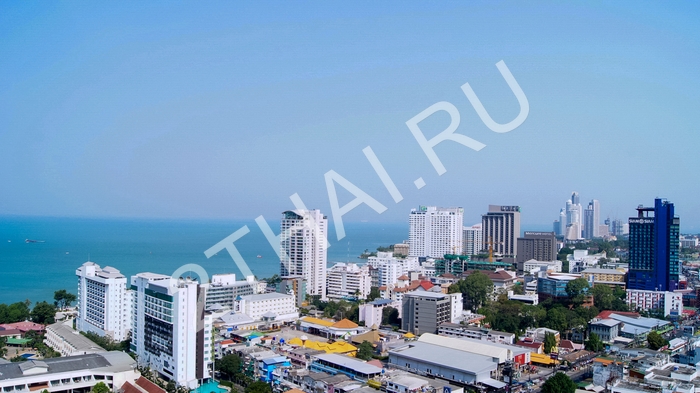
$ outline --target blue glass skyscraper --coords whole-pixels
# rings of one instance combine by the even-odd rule
[[[665,200],[656,198],[653,208],[640,206],[637,208],[638,216],[629,218],[629,267],[627,289],[666,291],[672,291],[678,288],[680,270],[679,253],[679,241],[680,219],[674,216],[674,204]]]

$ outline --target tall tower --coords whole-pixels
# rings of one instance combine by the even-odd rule
[[[484,244],[492,245],[494,253],[498,253],[508,258],[515,258],[517,254],[517,243],[516,239],[520,236],[520,206],[509,206],[489,205],[489,209],[488,213],[482,216],[483,238]]]
[[[627,289],[670,291],[678,289],[678,284],[680,271],[679,254],[679,241],[680,219],[674,216],[674,205],[666,200],[657,198],[653,208],[640,205],[637,209],[638,216],[629,218],[629,267]]]
[[[162,377],[175,381],[178,385],[193,389],[197,387],[200,380],[211,378],[212,352],[213,354],[211,329],[212,317],[204,313],[204,291],[197,282],[187,279],[176,279],[166,275],[150,273],[140,273],[131,277],[131,286],[133,293],[132,324],[133,322],[131,349],[137,354],[138,364],[143,367],[148,366],[152,370],[158,372]]]
[[[584,212],[584,224],[583,237],[588,240],[593,239],[595,230],[594,227],[594,215],[595,213],[592,201],[587,207]]]
[[[319,295],[322,299],[326,299],[327,239],[327,217],[321,214],[320,210],[296,210],[284,212],[281,222],[280,248],[281,254],[281,277],[302,277],[306,282],[306,293],[310,295]]]
[[[443,258],[445,254],[461,254],[463,250],[463,208],[459,207],[451,208],[446,208],[431,206],[420,206],[419,209],[412,209],[409,215],[409,256]]]
[[[75,271],[78,278],[78,296],[76,329],[85,332],[92,332],[116,341],[126,340],[130,329],[131,295],[126,286],[126,277],[115,268],[107,266],[103,268],[92,262],[86,262]]]

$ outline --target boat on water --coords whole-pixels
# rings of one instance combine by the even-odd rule
[[[25,239],[25,243],[45,243],[45,241],[41,240]]]
[[[257,258],[262,258],[262,255],[257,255]]]

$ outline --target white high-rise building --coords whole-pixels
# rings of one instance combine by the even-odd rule
[[[131,285],[133,292],[132,323],[132,335],[131,348],[137,355],[139,366],[146,366],[179,385],[192,389],[196,388],[201,380],[211,377],[211,367],[214,355],[212,345],[212,316],[204,313],[204,291],[197,282],[187,279],[176,279],[166,275],[150,273],[140,273],[131,277]]]
[[[232,308],[233,310],[234,302],[237,296],[245,296],[259,293],[260,284],[253,276],[247,276],[246,280],[236,281],[236,275],[231,273],[229,274],[214,274],[211,278],[211,282],[206,284],[200,284],[205,291],[205,309],[210,310],[218,306]]]
[[[306,281],[306,290],[308,295],[320,295],[322,299],[326,299],[327,239],[327,217],[321,214],[320,210],[296,210],[284,212],[281,222],[280,247],[281,255],[281,277],[298,276],[303,277]]]
[[[370,265],[359,266],[353,263],[337,263],[327,271],[327,297],[334,298],[357,297],[364,300],[369,295],[371,288],[371,278],[369,269]]]
[[[478,223],[470,227],[463,227],[463,255],[475,255],[483,250],[483,237],[482,224]]]
[[[98,265],[92,262],[86,262],[75,271],[78,278],[77,310],[76,329],[82,331],[95,333],[101,336],[106,336],[118,342],[127,339],[130,327],[131,297],[126,285],[126,277],[115,268],[107,266],[103,269]]]
[[[409,256],[443,258],[445,254],[460,254],[463,250],[463,208],[444,208],[432,206],[420,206],[419,209],[412,209],[409,216]]]
[[[367,263],[370,266],[379,270],[378,275],[378,286],[385,286],[397,284],[397,279],[401,276],[407,274],[412,271],[419,271],[421,267],[417,257],[408,257],[404,259],[398,259],[394,257],[392,252],[378,252],[376,257],[369,257]]]

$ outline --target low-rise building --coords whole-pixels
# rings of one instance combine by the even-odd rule
[[[514,333],[502,332],[480,327],[450,323],[446,322],[441,324],[438,329],[438,334],[443,336],[461,338],[468,338],[506,344],[514,344],[516,337]]]
[[[0,364],[0,391],[7,393],[22,393],[37,392],[45,390],[51,393],[66,392],[87,392],[99,382],[104,382],[111,391],[117,391],[127,382],[134,383],[140,375],[136,368],[136,362],[128,354],[118,351],[73,356],[65,358],[53,358],[42,360],[31,360],[15,363]]]
[[[589,322],[589,332],[597,335],[603,342],[607,342],[609,343],[614,342],[616,338],[620,335],[621,331],[622,322],[618,321],[614,319],[607,318],[605,319],[595,319]]]
[[[338,374],[344,374],[353,379],[365,382],[382,374],[381,368],[363,361],[343,355],[333,354],[321,354],[313,356],[314,360],[309,367],[310,371],[321,372],[325,372],[333,375]]]
[[[359,321],[364,323],[366,327],[379,326],[382,324],[383,314],[383,310],[387,307],[391,307],[395,308],[401,312],[401,303],[388,299],[375,299],[374,301],[359,305]]]
[[[292,295],[272,292],[270,293],[242,296],[237,297],[234,303],[234,312],[244,314],[256,321],[262,321],[269,327],[277,327],[294,322],[298,319],[299,315],[295,297]]]
[[[598,285],[607,285],[613,288],[618,287],[624,289],[626,286],[626,273],[623,271],[615,269],[587,268],[581,272],[581,276],[587,280],[591,286]]]
[[[47,326],[44,342],[46,345],[58,352],[64,357],[96,353],[105,352],[107,351],[92,341],[70,326],[62,322]]]
[[[627,289],[627,301],[628,305],[631,310],[647,311],[654,310],[663,311],[663,315],[675,317],[682,315],[684,306],[683,303],[683,294],[679,292],[657,291],[637,290]]]

